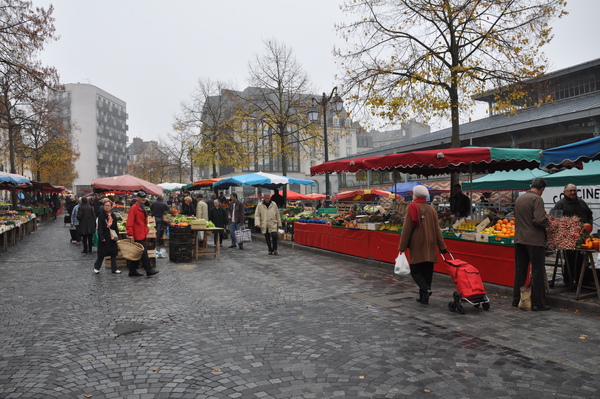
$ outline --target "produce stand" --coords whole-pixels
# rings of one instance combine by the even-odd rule
[[[215,245],[214,250],[211,252],[208,247],[208,239],[211,235],[224,230],[224,228],[206,228],[208,227],[200,228],[196,228],[192,227],[193,235],[194,248],[193,257],[194,255],[197,261],[200,256],[213,255],[213,257],[220,261],[220,245]],[[200,241],[200,236],[202,232],[202,246],[199,245]]]
[[[393,263],[398,253],[398,246],[400,239],[400,234],[387,232],[342,228],[319,223],[306,223],[296,222],[294,226],[296,244],[315,247],[355,256]],[[483,281],[506,286],[512,286],[514,282],[514,245],[499,243],[488,243],[448,238],[444,238],[448,249],[455,256],[476,266],[480,271]],[[447,270],[440,257],[434,267],[434,271],[447,274]],[[411,251],[407,251],[409,257]]]
[[[20,241],[37,229],[37,222],[36,215],[26,210],[13,211],[6,209],[4,210],[0,210],[0,253],[6,252],[8,248],[15,245]]]
[[[594,257],[598,255],[598,251],[585,249],[587,250],[580,250],[584,258],[583,266],[581,269],[580,275],[578,281],[576,293],[575,298],[577,300],[585,298],[596,295],[600,299],[600,284],[597,271],[596,266],[594,262]],[[591,266],[593,276],[595,285],[594,287],[586,287],[584,288],[594,289],[597,292],[583,295],[581,293],[581,289],[583,286],[583,282],[586,268],[587,264]]]

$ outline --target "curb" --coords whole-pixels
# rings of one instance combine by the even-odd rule
[[[547,295],[546,300],[547,304],[557,309],[579,313],[583,313],[594,316],[600,316],[600,304],[592,302],[580,301],[563,296],[559,294],[552,294]],[[391,263],[365,258],[360,258],[350,255],[308,246],[301,245],[288,241],[278,241],[278,245],[284,246],[297,250],[305,251],[355,262],[367,263],[371,266],[378,267],[393,273],[393,266]],[[495,295],[507,298],[507,303],[512,296],[513,288],[490,283],[485,283],[486,289],[489,295]],[[454,287],[454,283],[450,276],[442,273],[436,272],[434,278],[437,284],[443,284],[450,287]],[[263,234],[253,233],[253,241],[265,240]]]

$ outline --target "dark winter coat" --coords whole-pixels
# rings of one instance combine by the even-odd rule
[[[209,220],[213,222],[216,228],[217,227],[221,227],[221,228],[225,227],[228,221],[228,217],[227,210],[226,210],[222,207],[218,208],[214,207],[210,210],[209,215]]]
[[[111,212],[112,219],[112,223],[109,228],[107,225],[108,221],[108,214],[103,210],[98,217],[98,257],[100,258],[113,255],[116,256],[118,252],[117,242],[111,239],[109,229],[113,229],[118,233],[117,219],[114,213]]]
[[[583,223],[593,223],[593,213],[584,200],[578,197],[571,199],[565,196],[556,203],[553,210],[563,210],[563,216],[578,216]]]
[[[88,204],[81,204],[77,212],[77,218],[79,222],[79,230],[81,235],[91,235],[95,233],[96,227],[96,223],[95,212],[92,206]]]

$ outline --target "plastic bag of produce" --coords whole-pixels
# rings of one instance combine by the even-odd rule
[[[399,253],[395,261],[395,264],[394,273],[400,275],[406,275],[410,274],[410,266],[408,262],[407,258],[404,252],[400,253]]]

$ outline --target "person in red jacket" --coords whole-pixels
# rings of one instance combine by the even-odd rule
[[[136,193],[136,200],[131,207],[127,216],[126,227],[127,237],[144,246],[144,251],[141,260],[147,276],[151,276],[160,272],[151,267],[145,241],[149,231],[148,224],[148,213],[145,208],[145,204],[147,200],[146,194],[142,189]],[[131,277],[144,275],[136,271],[139,265],[139,261],[129,261],[129,276]]]

